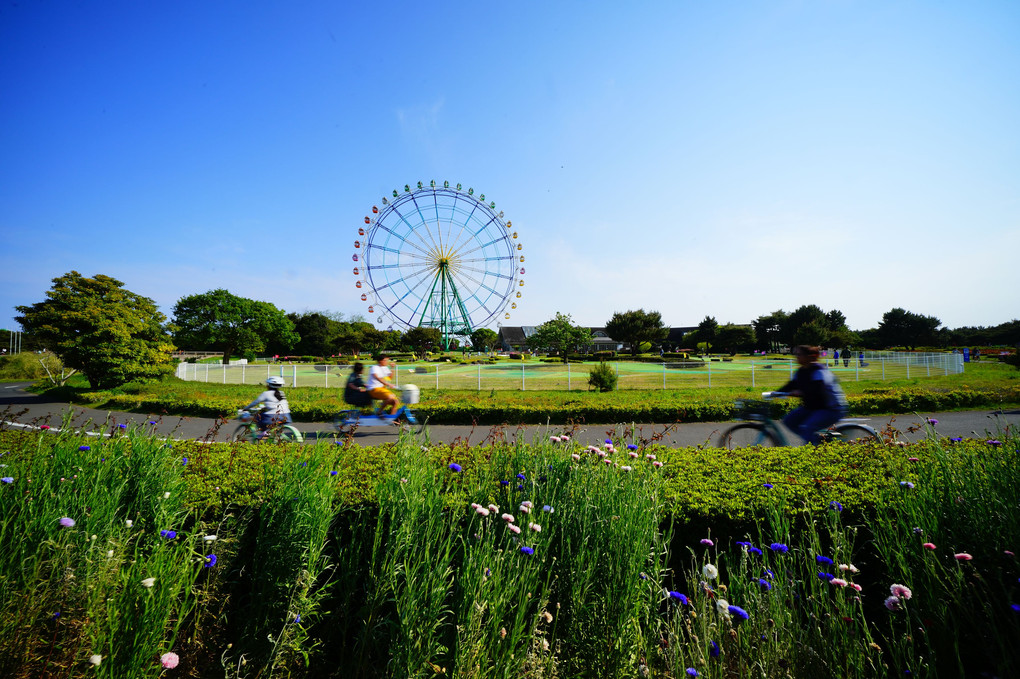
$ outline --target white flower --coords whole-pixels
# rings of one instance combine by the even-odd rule
[[[171,495],[172,494],[168,491],[163,493],[163,499],[169,499]]]
[[[489,516],[490,513],[489,509],[479,506],[476,509],[476,513],[484,517],[485,516]]]
[[[621,467],[621,470],[625,472],[629,472],[633,469],[629,466],[625,466],[627,465]]]
[[[131,528],[133,525],[133,521],[130,519],[126,519],[125,522],[125,524],[127,528]]]
[[[102,656],[98,654],[94,654],[89,657],[89,663],[95,666],[99,666],[102,661]]]
[[[530,513],[531,509],[530,507],[522,503],[519,507],[519,511],[523,513],[528,514]]]
[[[541,532],[542,526],[536,523],[529,523],[528,527],[533,531],[537,532]]]
[[[114,550],[108,550],[106,553],[107,558],[112,558],[114,555]]]
[[[488,508],[491,513],[499,513],[499,507],[494,504],[490,504],[489,503]]]
[[[718,569],[712,564],[704,564],[702,571],[704,577],[709,580],[715,580],[718,576]]]
[[[514,515],[507,513],[501,514],[501,518],[508,523],[513,523],[515,519]]]
[[[149,588],[153,587],[156,579],[154,577],[150,577],[142,580],[141,581],[142,586]]]
[[[728,610],[729,606],[728,602],[724,599],[718,599],[716,603],[717,610],[719,614],[729,619],[729,614]]]
[[[93,534],[90,537],[90,541],[94,541],[93,542],[97,539],[97,535]]]
[[[202,539],[206,542],[213,542],[217,540],[219,536],[215,535],[207,535]]]

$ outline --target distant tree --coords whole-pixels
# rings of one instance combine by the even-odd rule
[[[795,345],[805,345],[814,346],[825,345],[831,333],[825,322],[824,317],[820,320],[817,318],[802,324],[795,330],[792,343]]]
[[[641,309],[622,312],[615,312],[604,328],[606,332],[613,340],[630,344],[632,355],[637,355],[643,342],[653,343],[662,341],[669,334],[669,329],[663,325],[660,312],[655,311],[647,312]]]
[[[557,312],[555,317],[537,327],[535,332],[527,339],[527,345],[532,351],[541,350],[558,351],[565,363],[568,359],[569,351],[576,351],[591,344],[592,336],[589,329],[575,325],[570,315]]]
[[[311,312],[303,314],[290,313],[286,316],[294,325],[295,331],[300,335],[300,341],[292,348],[297,354],[309,356],[328,356],[335,352],[335,344],[339,331],[340,323],[319,312]]]
[[[777,352],[781,346],[789,345],[789,341],[784,340],[783,329],[786,325],[789,314],[781,309],[769,314],[760,316],[751,323],[755,333],[757,348],[771,352]]]
[[[440,346],[442,342],[442,334],[439,328],[418,326],[407,331],[404,337],[405,343],[410,346],[416,355],[423,356],[431,351],[436,347]]]
[[[784,323],[782,334],[784,343],[789,346],[799,344],[796,340],[796,335],[799,328],[804,325],[810,323],[814,323],[823,328],[827,327],[826,316],[824,311],[816,305],[804,305],[791,312]]]
[[[475,350],[481,352],[486,353],[491,352],[498,342],[498,334],[494,331],[488,328],[480,328],[473,331],[470,337],[471,343]]]
[[[749,352],[755,347],[755,337],[753,328],[749,325],[739,325],[728,323],[720,326],[717,331],[716,342],[718,347],[731,354]]]
[[[838,331],[846,327],[846,317],[842,312],[834,308],[825,314],[825,324],[828,329],[833,332]]]
[[[101,274],[88,279],[75,270],[53,280],[53,288],[46,292],[47,300],[28,306],[17,306],[16,310],[23,315],[15,319],[41,343],[55,353],[68,368],[79,370],[96,390],[114,387],[132,380],[159,378],[173,373],[174,363],[171,354],[174,347],[162,314],[153,300],[124,289],[121,281]]]
[[[220,351],[223,355],[223,363],[228,363],[233,354],[251,355],[264,350],[269,342],[290,348],[298,344],[300,337],[295,330],[293,322],[279,309],[271,303],[253,300],[236,296],[224,289],[217,289],[205,293],[183,297],[176,304],[173,311],[177,329],[174,335],[175,341],[182,347],[199,350],[204,349]]]
[[[885,347],[903,346],[910,350],[920,345],[931,345],[938,342],[938,329],[942,322],[937,317],[925,316],[907,311],[901,308],[894,308],[884,314],[877,329],[880,340]]]
[[[706,316],[699,325],[694,334],[695,341],[701,343],[705,343],[705,349],[706,353],[711,353],[712,348],[716,343],[716,337],[719,325],[714,317]]]
[[[400,351],[404,345],[404,333],[398,330],[391,329],[384,331],[385,338],[383,342],[382,349],[386,351]]]

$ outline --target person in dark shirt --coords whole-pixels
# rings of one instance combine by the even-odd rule
[[[788,414],[783,421],[785,425],[810,444],[818,444],[821,440],[818,432],[827,428],[846,416],[848,411],[847,402],[844,394],[832,372],[825,365],[818,362],[820,352],[818,347],[800,345],[793,351],[800,367],[791,381],[778,390],[802,398],[802,405]]]
[[[344,390],[344,401],[349,404],[359,407],[371,405],[372,399],[368,393],[362,375],[365,366],[360,362],[356,362],[352,367],[352,371],[347,380]]]

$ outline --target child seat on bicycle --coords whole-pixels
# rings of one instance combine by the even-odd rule
[[[802,398],[802,405],[792,411],[783,419],[783,423],[807,442],[816,445],[822,441],[818,431],[826,429],[846,416],[848,412],[847,400],[833,373],[824,365],[818,362],[820,352],[817,346],[800,345],[794,349],[794,354],[800,367],[791,380],[778,390]]]

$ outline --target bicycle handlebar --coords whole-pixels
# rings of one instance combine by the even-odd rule
[[[769,391],[765,392],[762,392],[762,398],[767,399],[765,400],[781,399],[789,397],[790,394],[786,392],[776,391]]]

